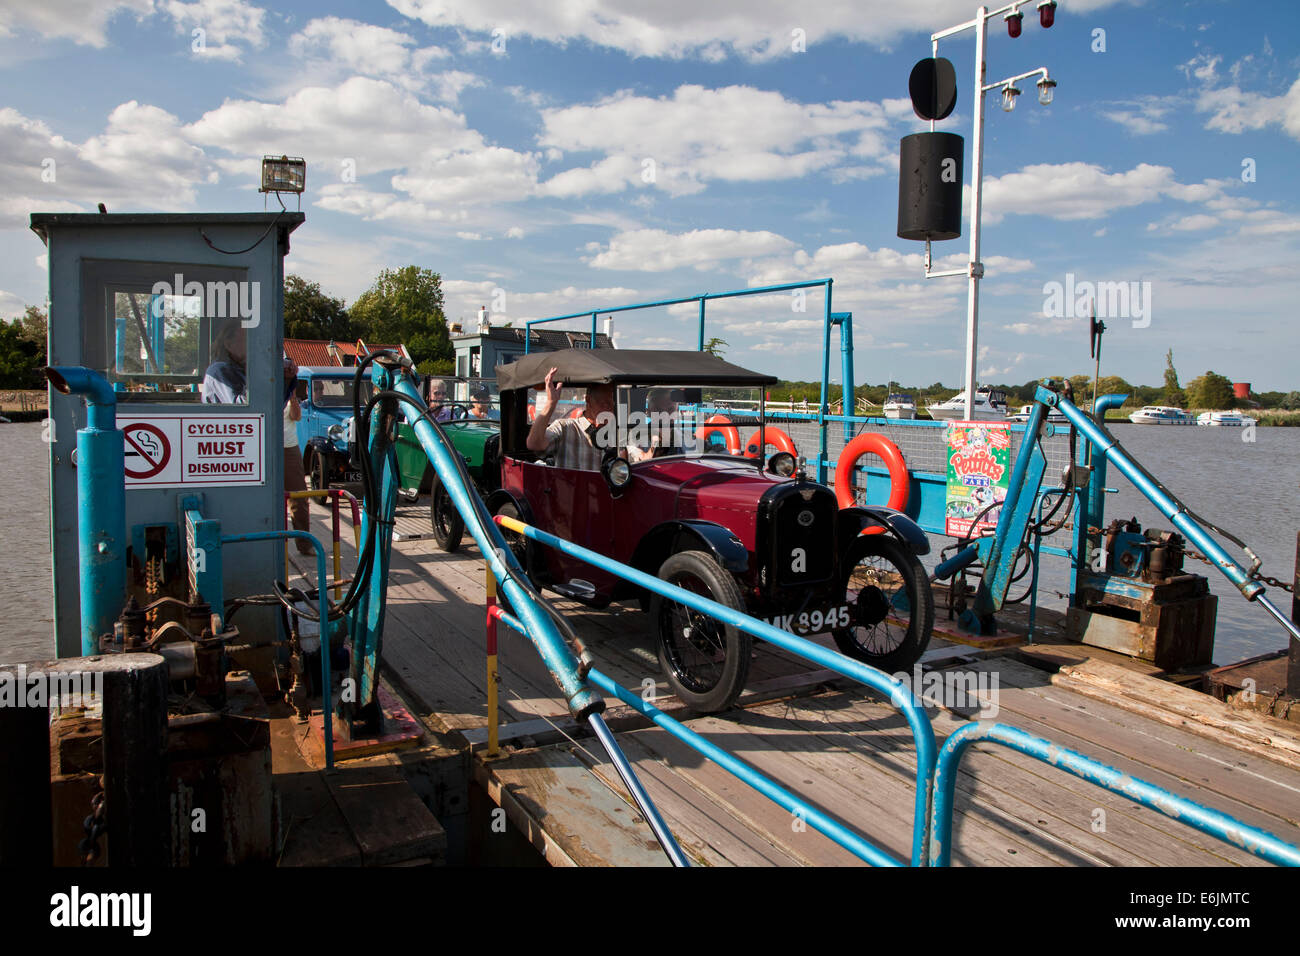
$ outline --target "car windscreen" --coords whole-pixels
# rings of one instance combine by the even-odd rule
[[[762,394],[756,387],[680,387],[639,385],[618,388],[619,446],[630,461],[669,456],[733,455],[742,453],[747,439],[759,429]]]
[[[349,408],[353,407],[354,379],[324,379],[318,378],[312,380],[311,387],[312,403],[318,407],[331,408]],[[361,403],[365,404],[369,399],[373,390],[373,383],[363,379]]]

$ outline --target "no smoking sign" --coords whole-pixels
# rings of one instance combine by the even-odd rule
[[[124,475],[127,488],[162,487],[260,485],[266,480],[263,465],[264,415],[160,415],[117,419],[124,438]]]
[[[156,425],[146,422],[136,422],[123,427],[125,462],[125,473],[128,479],[146,480],[159,476],[171,461],[173,444],[163,430]]]

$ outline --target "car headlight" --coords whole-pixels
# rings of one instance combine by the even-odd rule
[[[611,458],[605,460],[602,465],[601,472],[612,494],[616,497],[621,495],[630,482],[632,475],[629,463],[625,458]]]
[[[344,427],[340,424],[335,424],[328,427],[326,435],[331,441],[338,442],[342,441],[344,437]]]
[[[787,452],[777,452],[768,461],[768,470],[773,473],[785,477],[789,477],[795,472],[796,462],[794,456]]]

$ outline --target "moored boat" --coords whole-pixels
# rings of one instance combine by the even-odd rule
[[[926,406],[932,419],[941,421],[956,420],[1005,420],[1007,412],[1006,397],[1004,391],[992,389],[988,386],[979,386],[976,391],[973,407],[968,410],[965,390],[945,402]]]
[[[1008,422],[1024,423],[1028,421],[1033,405],[1022,405],[1017,412],[1008,416]],[[1068,424],[1068,420],[1065,415],[1056,408],[1050,408],[1046,416],[1047,421],[1054,424]]]
[[[1129,416],[1131,422],[1136,424],[1175,425],[1191,425],[1196,424],[1196,419],[1189,413],[1179,408],[1168,406],[1146,406]]]
[[[888,395],[883,407],[884,416],[889,419],[916,419],[916,401],[910,394],[897,393]]]
[[[1212,411],[1201,413],[1197,418],[1196,423],[1201,426],[1243,427],[1257,425],[1256,419],[1247,416],[1235,411],[1228,410],[1226,411]]]

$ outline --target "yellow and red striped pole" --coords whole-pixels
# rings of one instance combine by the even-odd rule
[[[497,755],[499,747],[498,739],[499,733],[497,633],[496,609],[497,601],[497,583],[490,566],[486,566],[486,643],[487,665],[488,756],[493,757]]]

